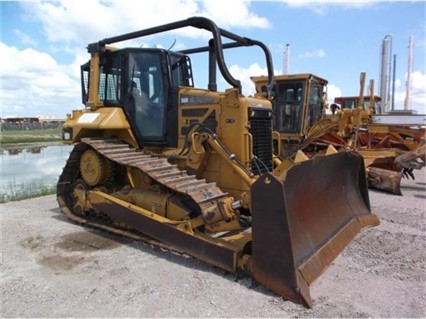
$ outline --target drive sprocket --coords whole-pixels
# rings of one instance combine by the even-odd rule
[[[108,180],[111,175],[112,171],[112,165],[109,160],[98,153],[92,149],[87,149],[82,155],[80,161],[80,170],[81,176],[84,181],[87,185],[93,186],[97,186],[103,184]]]

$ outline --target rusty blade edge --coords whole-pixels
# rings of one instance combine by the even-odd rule
[[[377,226],[380,222],[376,215],[364,215],[353,219],[334,236],[327,242],[313,255],[299,266],[299,271],[306,282],[310,285],[319,276],[356,236],[360,232],[362,228],[370,226]]]

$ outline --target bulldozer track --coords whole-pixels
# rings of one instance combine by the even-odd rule
[[[188,175],[185,170],[181,170],[174,164],[170,164],[165,157],[154,156],[134,148],[121,140],[117,139],[84,138],[81,142],[74,147],[59,179],[57,187],[57,197],[61,212],[69,219],[81,225],[104,230],[117,235],[124,236],[163,248],[181,252],[142,234],[129,229],[119,228],[108,223],[100,216],[78,215],[73,212],[73,183],[78,178],[80,166],[80,159],[82,154],[90,147],[110,160],[117,164],[136,169],[149,176],[152,180],[166,188],[170,192],[179,193],[180,195],[190,197],[202,212],[210,209],[227,196],[215,183],[208,183],[203,179],[198,179],[193,175]]]
[[[198,179],[193,175],[188,175],[186,171],[178,169],[177,165],[168,163],[167,158],[153,156],[139,151],[122,141],[113,139],[89,139],[81,139],[85,144],[89,145],[98,152],[110,160],[118,164],[135,168],[146,174],[155,181],[171,190],[191,197],[199,206],[202,210],[207,209],[213,205],[219,200],[227,197],[227,194],[222,192],[220,188],[217,187],[215,183],[208,183],[203,179]]]

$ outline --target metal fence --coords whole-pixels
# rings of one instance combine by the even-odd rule
[[[14,130],[33,130],[54,129],[58,129],[62,126],[64,122],[58,122],[60,121],[56,122],[52,122],[30,123],[1,123],[0,128],[1,131]]]

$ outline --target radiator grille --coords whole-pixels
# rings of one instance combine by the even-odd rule
[[[250,126],[249,131],[253,137],[253,154],[255,157],[250,164],[251,169],[254,174],[260,174],[265,173],[268,171],[272,171],[273,167],[272,158],[273,151],[272,140],[272,115],[271,111],[267,109],[249,108],[249,120]]]

